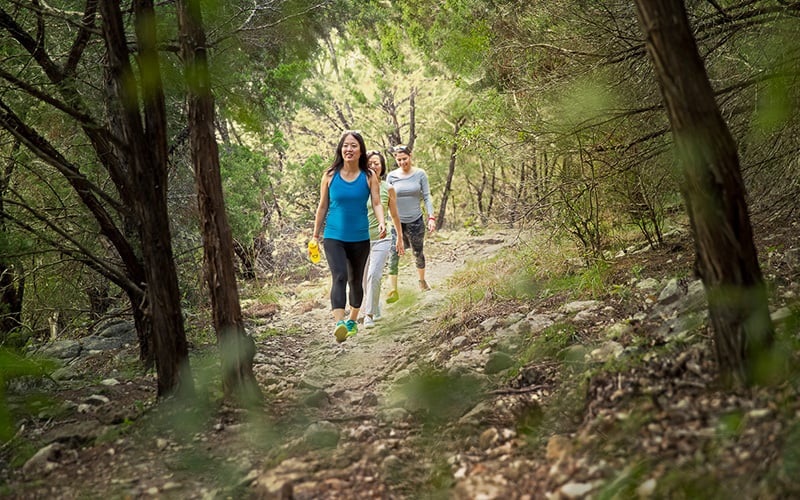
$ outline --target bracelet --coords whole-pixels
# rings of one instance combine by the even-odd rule
[[[436,220],[436,217],[430,216],[432,217],[428,217],[429,222],[431,220]]]

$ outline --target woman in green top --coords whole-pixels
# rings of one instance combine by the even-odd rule
[[[383,238],[380,237],[378,220],[370,210],[369,214],[370,252],[366,272],[364,276],[364,286],[365,294],[362,309],[364,315],[363,324],[364,328],[370,328],[374,326],[374,320],[380,316],[380,291],[384,266],[390,253],[392,237],[384,233]],[[384,213],[390,214],[390,221],[399,221],[396,200],[395,189],[384,180],[386,172],[385,158],[379,151],[368,151],[366,155],[369,168],[373,170],[381,181],[379,187],[381,203],[384,208]],[[402,228],[398,227],[399,236],[396,243],[395,251],[400,255],[404,255],[404,245],[402,235]]]

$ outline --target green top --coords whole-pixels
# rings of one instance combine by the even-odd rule
[[[390,229],[391,219],[388,207],[388,201],[389,197],[388,192],[388,185],[386,181],[381,181],[379,190],[380,192],[381,203],[383,207],[386,223],[386,234],[384,239],[390,237]],[[379,236],[378,227],[379,223],[371,207],[372,205],[371,199],[368,199],[368,206],[369,234],[370,240],[378,240]]]

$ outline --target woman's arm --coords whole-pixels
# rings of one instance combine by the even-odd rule
[[[379,186],[380,180],[377,175],[373,174],[368,177],[368,182],[372,203],[373,210],[378,221],[378,228],[379,234],[378,238],[381,239],[386,235],[386,227],[385,216],[380,197],[380,190]]]
[[[404,255],[404,248],[402,226],[397,208],[395,187],[389,185],[388,190],[388,208],[397,234],[396,251],[398,255]]]
[[[427,175],[425,171],[421,169],[419,169],[421,176],[420,183],[421,191],[427,214],[427,225],[429,232],[433,232],[436,228],[436,218],[433,214],[432,198],[431,197],[429,184]]]
[[[327,214],[329,203],[329,191],[328,189],[330,178],[326,171],[322,176],[320,187],[320,200],[315,215],[313,230],[312,235],[312,240],[318,241],[321,235],[320,234],[322,224]]]

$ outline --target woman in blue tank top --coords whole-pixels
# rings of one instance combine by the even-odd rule
[[[371,198],[373,210],[378,221],[381,238],[385,235],[386,227],[383,209],[380,198],[380,179],[368,168],[365,143],[360,133],[356,131],[346,131],[338,143],[333,164],[321,175],[320,198],[315,217],[312,241],[318,243],[324,220],[323,244],[332,279],[330,298],[335,323],[334,336],[339,343],[357,332],[357,320],[364,293],[362,282],[365,267],[370,250],[370,244],[367,200]],[[345,308],[348,297],[350,306],[349,319],[345,320]],[[349,298],[347,291],[349,284]]]

